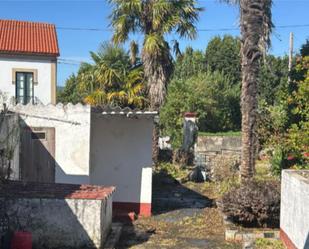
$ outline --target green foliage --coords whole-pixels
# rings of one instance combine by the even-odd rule
[[[265,146],[276,144],[281,144],[285,131],[288,126],[288,111],[286,103],[284,102],[277,105],[269,105],[262,99],[259,104],[258,128],[257,130],[260,143]]]
[[[170,33],[176,34],[180,37],[184,37],[192,39],[196,38],[196,23],[199,17],[199,13],[204,9],[197,7],[196,0],[176,1],[163,0],[157,1],[143,1],[129,0],[125,1],[113,0],[109,0],[113,10],[110,17],[112,26],[114,30],[112,39],[115,44],[123,43],[128,40],[130,34],[138,32],[144,36],[142,53],[141,53],[144,69],[145,78],[147,82],[148,89],[148,95],[151,109],[156,110],[160,109],[165,100],[166,94],[166,87],[170,80],[170,77],[173,71],[172,58],[169,45],[165,38]]]
[[[239,84],[241,80],[241,70],[240,47],[240,43],[239,39],[229,35],[226,35],[222,38],[219,36],[214,37],[208,44],[206,51],[206,59],[208,68],[212,71],[217,71],[221,72],[229,78],[233,84]]]
[[[287,168],[288,165],[287,160],[287,154],[285,150],[279,146],[277,146],[274,151],[270,161],[272,174],[276,176],[277,176],[281,175],[281,171],[286,168]]]
[[[259,100],[264,102],[270,105],[279,104],[284,97],[288,86],[288,56],[282,57],[276,57],[272,55],[268,55],[265,60],[261,67],[259,75],[259,82],[258,86]]]
[[[301,167],[308,167],[309,163],[309,154],[308,156],[309,148],[309,55],[301,59],[298,63],[296,67],[296,72],[301,73],[301,80],[296,82],[296,90],[293,91],[290,99],[289,100],[291,107],[291,111],[294,116],[293,120],[296,120],[296,122],[292,123],[287,132],[286,146],[293,157],[296,158],[295,163],[296,164]]]
[[[224,136],[230,137],[237,136],[241,136],[241,132],[239,131],[228,131],[226,132],[199,132],[199,136],[222,136],[226,137]]]
[[[309,56],[309,39],[307,39],[305,43],[306,44],[303,44],[300,50],[300,53],[302,57]]]
[[[283,244],[281,240],[273,239],[271,239],[259,238],[255,240],[255,249],[286,249],[286,248]]]
[[[113,41],[116,43],[120,43],[125,42],[128,38],[130,33],[139,32],[146,34],[155,33],[158,35],[163,35],[175,31],[182,37],[194,38],[196,35],[195,23],[198,19],[199,12],[203,10],[203,9],[196,6],[197,5],[195,0],[180,1],[169,1],[165,0],[159,1],[143,1],[129,0],[123,1],[113,0],[109,0],[112,6],[113,11],[110,17],[111,19],[111,24],[114,29]]]
[[[170,85],[166,102],[162,110],[160,115],[163,133],[171,136],[172,145],[176,148],[180,146],[182,139],[183,113],[188,111],[197,112],[199,116],[199,131],[214,132],[236,130],[240,130],[240,122],[241,118],[240,107],[240,40],[231,36],[224,36],[223,38],[217,37],[213,38],[207,46],[206,53],[187,47],[183,54],[179,53],[175,62],[174,73]]]
[[[187,79],[201,73],[203,73],[207,71],[206,60],[206,58],[202,51],[197,50],[193,50],[191,47],[187,47],[182,55],[177,57],[175,64],[173,79]]]
[[[275,148],[271,159],[272,171],[274,175],[280,175],[282,169],[293,166],[297,168],[309,168],[309,78],[309,56],[298,57],[295,66],[291,74],[291,81],[289,84],[285,83],[286,79],[286,74],[282,75],[283,82],[278,85],[277,94],[270,93],[270,95],[266,95],[260,100],[259,107],[259,126],[258,130],[260,143],[265,147]],[[302,53],[306,55],[306,44],[302,49]],[[269,93],[272,87],[276,89],[275,85],[270,86]],[[277,61],[280,65],[278,69],[283,65]],[[271,101],[266,99],[275,99]],[[279,71],[283,72],[283,68]]]
[[[188,111],[195,112],[199,115],[199,122],[198,124],[201,131],[220,131],[239,130],[239,122],[240,114],[235,115],[237,110],[239,110],[239,86],[231,87],[228,79],[221,72],[206,72],[185,80],[173,80],[169,86],[167,100],[161,111],[160,116],[163,132],[166,135],[171,136],[172,143],[175,148],[180,147],[182,140],[183,114]]]
[[[78,89],[78,85],[79,83],[77,78],[73,73],[66,81],[65,86],[63,89],[57,92],[57,102],[62,103],[71,103],[75,104],[81,102],[82,102],[83,99]]]
[[[183,179],[187,176],[188,172],[173,164],[169,163],[164,163],[162,162],[156,166],[155,170],[158,172],[164,173],[168,175],[173,177],[175,179]]]
[[[101,46],[97,53],[93,52],[89,52],[94,64],[82,63],[76,77],[74,74],[67,81],[64,89],[58,96],[58,102],[68,103],[69,102],[75,103],[80,102],[86,103],[92,105],[115,105],[123,107],[128,106],[132,108],[142,108],[146,106],[147,102],[145,98],[145,89],[143,69],[140,65],[136,65],[137,58],[134,59],[135,66],[131,66],[131,60],[129,54],[121,47],[105,42]]]

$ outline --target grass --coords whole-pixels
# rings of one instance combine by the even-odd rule
[[[255,249],[285,249],[285,247],[281,241],[280,240],[270,239],[264,239],[260,238],[255,241]]]
[[[225,132],[218,132],[214,133],[210,132],[199,132],[198,135],[201,136],[229,136],[227,137],[234,136],[241,136],[241,131],[229,131]]]
[[[165,163],[163,162],[159,164],[155,169],[156,172],[163,172],[171,176],[175,179],[185,179],[189,172],[187,169],[182,169],[178,166],[170,163]]]
[[[238,176],[230,177],[232,178],[227,178],[221,181],[211,182],[206,182],[202,184],[187,181],[187,177],[189,173],[191,168],[182,168],[179,166],[169,163],[160,163],[155,169],[155,171],[160,172],[164,172],[169,175],[176,179],[181,180],[188,188],[197,190],[201,193],[211,198],[217,199],[222,197],[225,193],[229,192],[232,188],[240,185],[240,180]],[[254,177],[256,181],[277,181],[281,180],[278,177],[274,176],[270,173],[269,163],[262,161],[256,161],[256,173]]]

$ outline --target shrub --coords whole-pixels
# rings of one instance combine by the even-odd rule
[[[240,156],[232,155],[217,155],[213,160],[211,164],[211,174],[212,180],[217,181],[221,181],[239,176],[239,174]]]
[[[240,130],[240,118],[239,95],[240,88],[239,85],[232,85],[229,79],[220,72],[208,72],[198,74],[188,79],[173,79],[170,83],[168,89],[168,93],[165,104],[160,111],[160,127],[163,135],[170,136],[171,138],[171,144],[173,148],[180,148],[183,140],[183,114],[186,112],[196,112],[199,118],[198,125],[200,131],[207,131],[214,132],[223,131]]]
[[[278,182],[274,181],[254,181],[252,180],[238,187],[234,188],[223,196],[222,201],[222,207],[223,211],[231,221],[242,225],[248,227],[276,227],[279,225],[280,209],[280,186]]]
[[[277,176],[281,175],[282,168],[283,169],[288,168],[287,155],[287,154],[284,149],[282,149],[279,145],[278,147],[274,149],[272,156],[270,160],[271,167],[271,171],[273,175]]]

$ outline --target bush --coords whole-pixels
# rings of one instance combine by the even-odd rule
[[[223,196],[222,201],[222,207],[223,211],[231,221],[242,225],[248,227],[278,227],[279,223],[280,213],[280,187],[279,182],[273,181],[249,181],[242,185],[234,188]]]
[[[281,171],[284,169],[288,168],[287,155],[287,154],[279,145],[278,147],[274,149],[272,156],[270,160],[271,167],[271,171],[273,175],[277,176],[281,175]]]
[[[220,72],[212,72],[208,71],[208,72],[198,74],[188,79],[175,79],[170,82],[168,89],[168,93],[165,104],[160,111],[160,127],[163,135],[170,136],[171,138],[171,143],[173,148],[180,148],[182,143],[183,135],[183,114],[186,112],[197,112],[199,119],[198,126],[200,131],[208,131],[212,132],[225,131],[240,130],[240,118],[239,95],[240,88],[239,85],[232,85],[229,79]]]
[[[234,155],[217,155],[213,160],[211,164],[211,176],[212,180],[217,181],[222,181],[227,179],[234,178],[239,176],[240,156]]]

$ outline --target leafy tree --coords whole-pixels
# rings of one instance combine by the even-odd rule
[[[309,39],[306,40],[306,41],[302,46],[300,50],[301,55],[302,57],[309,56]]]
[[[241,80],[240,47],[240,42],[239,38],[228,35],[226,35],[222,38],[219,36],[214,37],[208,44],[206,51],[206,59],[208,68],[212,71],[220,71],[227,75],[234,84],[238,84]]]
[[[81,102],[82,102],[83,99],[78,90],[78,80],[74,73],[66,80],[65,87],[57,93],[57,102],[60,103],[71,103],[75,104]]]
[[[298,117],[297,122],[293,123],[288,131],[287,138],[287,146],[294,157],[298,159],[298,163],[309,166],[309,103],[309,56],[304,56],[298,63],[296,67],[296,72],[303,74],[303,79],[297,82],[297,89],[291,93],[292,95],[289,101],[293,106],[292,113]]]
[[[265,0],[261,1],[251,0],[223,0],[226,2],[238,4],[240,9],[241,46],[242,78],[241,106],[242,114],[242,154],[241,171],[241,179],[246,180],[252,178],[255,170],[256,146],[256,133],[255,128],[257,112],[257,89],[258,75],[260,68],[261,57],[266,54],[267,47],[270,43],[270,35],[273,25],[271,19],[271,14],[272,0]]]
[[[182,55],[177,57],[176,61],[175,62],[175,67],[173,77],[173,79],[186,79],[196,75],[207,71],[206,63],[206,59],[205,56],[202,51],[197,50],[193,50],[192,47],[187,47]]]
[[[172,144],[174,148],[180,148],[182,140],[183,114],[188,111],[197,112],[199,116],[199,129],[202,131],[218,131],[239,130],[240,120],[235,121],[234,109],[239,109],[239,89],[237,86],[231,88],[228,78],[220,72],[209,72],[202,73],[187,79],[174,79],[169,86],[168,91],[167,99],[160,113],[161,127],[165,135],[171,136]],[[240,119],[240,115],[238,115],[238,119]]]
[[[196,35],[196,29],[195,24],[198,19],[198,14],[203,9],[196,7],[196,0],[177,1],[161,0],[147,0],[143,1],[129,0],[109,0],[113,7],[113,11],[111,17],[111,24],[114,29],[113,42],[120,43],[127,41],[130,33],[140,32],[144,35],[142,54],[142,59],[145,77],[147,81],[149,101],[151,110],[159,110],[164,102],[166,93],[166,87],[172,73],[172,59],[169,45],[165,39],[165,35],[175,32],[181,37],[188,37],[193,39]],[[156,163],[158,156],[158,143],[159,131],[157,126],[153,134],[153,159]]]
[[[258,93],[259,101],[263,101],[269,105],[279,104],[285,97],[288,86],[288,56],[282,57],[276,57],[272,55],[267,55],[260,69],[259,76]]]

